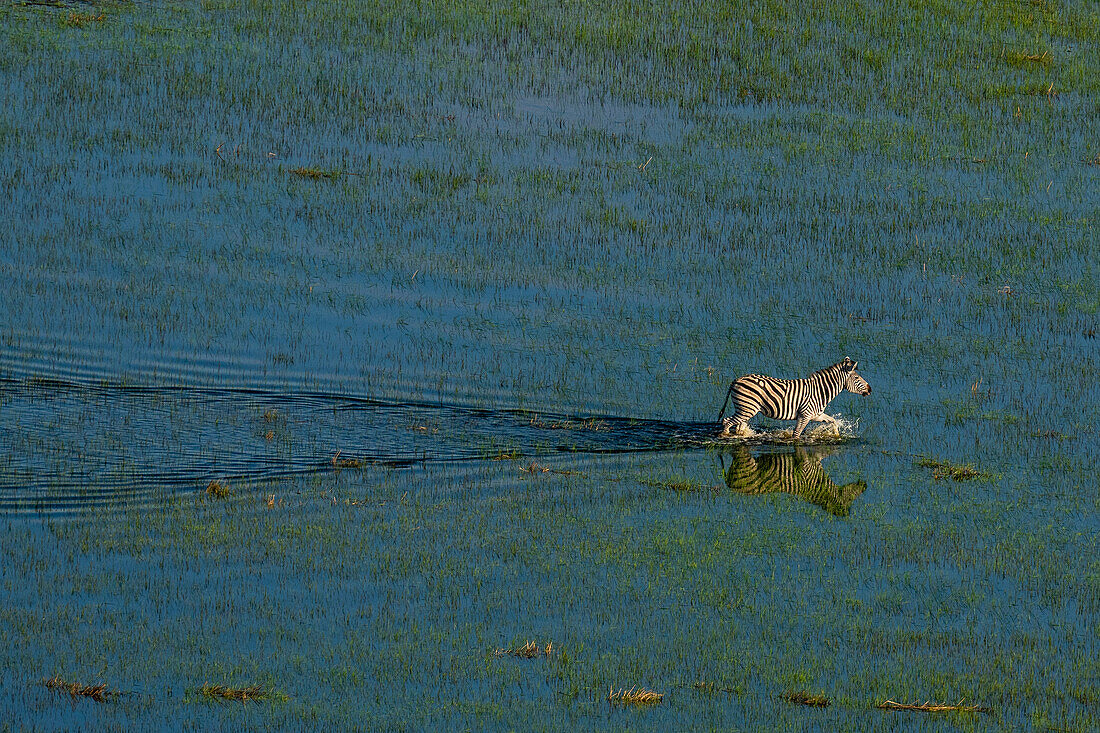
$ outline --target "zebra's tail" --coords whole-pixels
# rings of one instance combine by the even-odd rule
[[[734,380],[730,385],[725,400],[721,409],[719,413],[717,421],[721,422],[723,418],[731,396],[733,391],[736,380]]]

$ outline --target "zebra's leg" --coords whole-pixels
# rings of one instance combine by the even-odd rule
[[[797,418],[797,423],[793,435],[794,439],[798,439],[811,419],[809,415],[802,413],[800,413]]]
[[[746,422],[736,425],[734,433],[732,433],[738,437],[752,437],[756,435],[756,432],[749,427],[746,420]]]
[[[837,418],[820,411],[816,416],[811,417],[809,421],[814,421],[826,423],[830,426],[831,432],[833,435],[840,436],[840,424]]]
[[[759,411],[759,407],[741,404],[743,405],[737,405],[733,416],[725,418],[722,422],[722,431],[720,435],[724,437],[736,436],[737,437],[751,437],[757,434],[748,427],[748,421]]]
[[[719,435],[721,437],[750,437],[757,434],[747,426],[747,421],[743,422],[739,422],[736,417],[732,417],[723,418],[722,425],[722,429]]]

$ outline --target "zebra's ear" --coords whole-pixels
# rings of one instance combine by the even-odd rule
[[[841,361],[841,366],[844,371],[851,371],[856,369],[857,363],[850,358],[846,356],[842,363]]]

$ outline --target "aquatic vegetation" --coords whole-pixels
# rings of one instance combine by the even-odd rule
[[[970,464],[959,465],[930,458],[924,458],[917,461],[917,465],[933,469],[933,478],[940,480],[949,478],[955,481],[977,480],[990,480],[995,478],[994,474],[980,470]]]
[[[530,659],[540,657],[549,657],[553,650],[553,645],[550,641],[544,646],[529,640],[526,643],[519,647],[508,649],[498,649],[494,651],[494,656],[498,657],[507,655],[526,659]]]
[[[966,705],[961,703],[953,705],[941,704],[926,702],[919,704],[902,704],[888,699],[877,704],[876,708],[887,710],[904,710],[928,712],[974,712],[993,713],[992,709],[979,705]]]
[[[253,685],[238,687],[204,683],[198,692],[202,697],[218,700],[229,700],[238,701],[243,703],[251,701],[263,701],[272,697],[271,692],[262,685]]]
[[[745,690],[737,688],[726,687],[713,682],[705,681],[700,681],[692,684],[693,689],[707,693],[712,693],[719,692],[733,694],[742,694]]]
[[[219,499],[229,498],[231,492],[228,486],[223,481],[213,480],[206,487],[203,493],[211,497]]]
[[[643,687],[641,688],[634,686],[629,689],[611,690],[607,698],[609,702],[625,705],[644,706],[658,704],[664,699],[664,694],[649,690]]]
[[[828,707],[831,701],[823,694],[815,694],[799,691],[792,692],[788,691],[781,696],[786,702],[813,707]]]
[[[290,170],[291,173],[297,176],[313,180],[324,179],[335,179],[339,177],[339,172],[335,171],[330,171],[304,167],[298,167]]]
[[[42,682],[46,687],[53,690],[67,692],[72,698],[86,697],[99,702],[105,702],[109,696],[118,694],[110,691],[106,683],[102,683],[95,685],[86,685],[74,682],[67,682],[56,675]]]

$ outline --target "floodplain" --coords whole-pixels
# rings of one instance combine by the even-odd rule
[[[1100,17],[1090,2],[636,3],[627,8],[550,2],[292,3],[106,3],[26,1],[0,6],[0,187],[10,213],[0,246],[0,719],[13,729],[1025,730],[1090,731],[1100,726],[1100,410],[1098,208],[1100,201]],[[730,380],[748,371],[799,377],[850,355],[874,393],[840,395],[830,408],[845,428],[788,440],[785,424],[759,419],[760,439],[719,440],[714,420]]]

